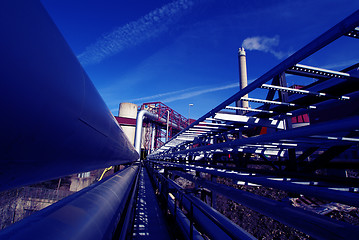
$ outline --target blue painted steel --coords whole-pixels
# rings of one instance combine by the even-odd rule
[[[208,173],[212,175],[228,178],[235,180],[253,183],[265,186],[290,192],[302,194],[306,196],[311,196],[332,201],[349,205],[359,207],[359,194],[355,193],[333,190],[328,188],[322,187],[310,186],[288,182],[269,179],[272,177],[256,176],[242,175],[237,172],[214,169],[209,167],[205,167],[193,166],[181,164],[164,162],[156,161],[150,161],[158,164],[165,165],[173,167],[178,167],[184,169],[189,169],[201,172]]]
[[[113,237],[113,239],[115,238],[119,240],[124,240],[128,239],[129,235],[131,232],[133,228],[133,224],[136,207],[136,198],[138,191],[138,184],[140,176],[139,177],[140,173],[138,173],[134,183],[132,193],[130,197],[129,202],[127,206],[126,216],[124,218],[121,228],[117,228]],[[141,167],[139,171],[142,171],[142,167]]]
[[[187,239],[195,239],[199,240],[203,238],[196,228],[194,226],[192,230],[191,229],[191,223],[190,221],[182,211],[179,207],[176,207],[175,202],[171,197],[169,197],[168,191],[166,189],[168,185],[168,182],[164,182],[167,180],[161,175],[157,175],[164,180],[160,182],[155,179],[157,178],[153,178],[157,187],[161,193],[164,198],[166,199],[167,207],[170,212],[174,217],[178,225],[178,226],[182,233],[186,240]],[[153,173],[153,169],[150,169],[150,173],[152,170],[152,175]],[[192,232],[192,237],[191,235]]]
[[[319,215],[302,209],[293,207],[286,204],[248,192],[205,180],[192,175],[177,171],[173,171],[174,174],[187,179],[201,186],[208,188],[256,211],[302,231],[317,239],[356,239],[359,233],[359,227],[351,225],[347,223],[332,219],[328,217]]]
[[[299,62],[308,57],[312,54],[321,49],[330,43],[353,30],[355,27],[359,26],[359,9],[352,14],[312,41],[289,57],[273,68],[260,77],[255,81],[226,100],[201,117],[179,133],[172,138],[173,140],[177,136],[194,126],[205,120],[207,118],[212,117],[218,112],[223,109],[227,106],[238,100],[245,95],[258,88],[263,84],[267,82],[279,74],[283,73],[288,69],[292,67]]]
[[[249,138],[237,139],[230,142],[226,142],[203,146],[198,147],[179,151],[161,155],[156,153],[148,156],[149,159],[163,158],[164,159],[175,156],[175,155],[186,154],[190,152],[208,151],[217,149],[234,148],[237,146],[248,144],[254,144],[258,143],[262,144],[267,142],[270,143],[277,141],[300,138],[309,136],[316,135],[326,134],[332,132],[348,131],[359,128],[359,116],[354,116],[352,117],[344,118],[344,119],[311,125],[299,128],[291,129],[286,131],[282,131],[271,134],[267,134],[253,137]]]
[[[5,0],[0,2],[1,59],[0,70],[0,108],[2,112],[0,128],[1,135],[0,146],[0,191],[14,187],[75,173],[131,162],[138,159],[138,155],[119,126],[75,56],[39,1],[15,0]]]
[[[183,189],[173,181],[164,177],[163,175],[159,173],[147,164],[148,169],[156,183],[157,187],[163,186],[169,184],[170,192],[176,197],[176,201],[180,201],[179,205],[184,207],[188,213],[190,210],[192,205],[194,221],[200,226],[202,230],[206,235],[212,239],[256,239],[251,235],[217,211],[197,198],[187,193],[185,193]],[[157,176],[161,180],[157,182]]]
[[[120,218],[123,217],[127,207],[126,203],[128,198],[132,195],[131,190],[134,184],[139,171],[139,166],[131,166],[110,178],[102,181],[62,200],[8,227],[0,232],[0,239],[46,239],[59,240],[68,239],[85,240],[111,239],[115,231]]]
[[[192,204],[193,208],[193,215],[194,219],[199,226],[203,229],[206,235],[212,239],[219,239],[223,240],[228,239],[239,239],[243,240],[245,239],[250,240],[256,239],[251,235],[216,210],[197,198],[189,194],[184,195],[186,196],[181,196],[181,193],[175,193],[177,199],[180,199],[181,204],[189,213],[191,204]],[[178,190],[181,188],[174,181],[168,180],[170,184]],[[221,227],[226,230],[227,231],[222,230]]]
[[[190,221],[182,211],[177,207],[175,211],[175,203],[173,199],[169,198],[168,201],[168,208],[171,213],[175,218],[178,225],[183,233],[185,238],[188,239],[198,240],[202,240],[204,239],[195,227],[193,227],[192,238],[191,235],[191,225]]]

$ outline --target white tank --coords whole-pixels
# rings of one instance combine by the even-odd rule
[[[137,114],[138,105],[131,103],[121,103],[119,107],[119,117],[125,118],[134,119],[136,120]],[[136,127],[134,126],[123,124],[121,124],[121,126],[124,132],[128,138],[132,145],[134,145],[135,131]]]
[[[119,115],[117,116],[122,117],[136,119],[137,114],[137,110],[138,106],[136,104],[130,103],[120,103],[119,110]]]

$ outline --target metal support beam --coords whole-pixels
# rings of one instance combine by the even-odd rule
[[[315,238],[322,239],[355,239],[359,233],[359,227],[358,227],[323,216],[294,207],[291,207],[286,204],[279,202],[244,191],[208,181],[202,179],[196,178],[192,175],[176,171],[175,174],[194,182],[204,187],[214,190],[223,195],[258,212],[275,219],[287,225],[291,226],[304,232]]]
[[[239,115],[220,113],[216,113],[214,117],[215,119],[220,120],[226,121],[239,123],[247,125],[255,126],[259,126],[273,128],[280,129],[284,129],[284,121],[277,120],[273,119],[265,119],[254,117]]]
[[[243,240],[244,239],[250,240],[256,239],[239,226],[235,224],[226,217],[196,197],[189,194],[183,194],[183,190],[175,183],[170,180],[168,180],[172,182],[172,186],[175,186],[177,190],[182,191],[181,193],[176,193],[177,197],[182,199],[181,205],[189,212],[192,204],[193,216],[198,225],[199,224],[201,228],[205,230],[206,235],[213,239],[219,239],[223,240],[228,239],[239,239]]]
[[[171,189],[171,193],[175,200],[179,200],[179,206],[183,206],[188,213],[192,212],[194,214],[191,214],[196,225],[197,224],[204,234],[212,239],[256,239],[244,230],[217,211],[194,196],[188,193],[173,181],[170,179],[164,177],[153,169],[154,168],[148,167],[151,168],[150,172],[152,172],[153,178],[156,177],[160,180],[163,185],[165,181],[169,185]],[[176,202],[174,200],[171,212],[176,216],[178,211],[183,212],[177,207],[176,209]]]
[[[299,163],[303,161],[316,151],[318,150],[318,147],[311,147],[307,149],[301,154],[301,155],[297,157],[297,162],[299,162]]]
[[[248,101],[252,102],[268,104],[281,105],[293,107],[296,107],[297,105],[293,103],[284,102],[268,100],[258,99],[252,98],[248,98],[242,97],[241,100],[244,101]]]
[[[355,129],[359,129],[359,117],[355,116],[335,121],[328,122],[320,124],[312,125],[299,128],[291,129],[287,131],[282,131],[274,133],[269,135],[267,134],[258,136],[254,138],[249,138],[239,139],[228,142],[214,144],[180,151],[171,153],[168,157],[180,154],[183,154],[191,152],[206,151],[217,149],[233,148],[247,144],[266,143],[266,142],[271,143],[284,140],[293,139],[315,135],[321,135],[322,133],[335,132],[345,131]],[[155,153],[154,155],[150,157],[156,157]]]
[[[346,78],[350,77],[350,74],[326,69],[308,66],[300,64],[297,64],[291,68],[289,68],[286,72],[293,74],[305,75],[306,76],[320,78]]]
[[[207,167],[203,166],[188,165],[173,163],[169,163],[157,161],[151,161],[160,165],[164,165],[176,167],[179,167],[185,170],[194,170],[210,174],[216,176],[228,178],[239,181],[257,184],[263,186],[269,187],[282,190],[289,192],[301,194],[308,196],[312,196],[321,199],[325,199],[330,201],[342,203],[347,205],[359,207],[359,198],[358,194],[345,192],[343,191],[333,190],[328,187],[320,186],[322,187],[312,186],[308,186],[301,184],[299,179],[294,180],[299,184],[287,181],[279,181],[279,178],[271,176],[266,177],[263,175],[255,176],[257,175],[250,176],[248,172],[238,172],[233,170],[215,169],[211,166]]]
[[[355,38],[359,38],[359,27],[356,27],[355,29],[346,34],[346,36],[352,37]]]
[[[275,76],[284,72],[288,69],[309,56],[345,34],[351,31],[359,25],[359,10],[355,11],[355,12],[333,27],[293,54],[281,63],[270,70],[248,86],[232,96],[210,111],[191,124],[188,128],[194,126],[208,118],[212,117],[216,113],[223,109],[227,106],[240,99],[250,92],[254,90],[264,84]]]
[[[350,148],[350,145],[346,145],[342,146],[334,146],[330,148],[313,160],[314,161],[309,162],[308,166],[303,170],[306,171],[313,171],[317,169],[323,168],[327,168],[326,167],[325,165],[338,155],[340,154],[349,148]]]

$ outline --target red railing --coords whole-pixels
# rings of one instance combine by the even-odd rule
[[[146,110],[150,112],[158,115],[158,122],[165,124],[166,124],[167,120],[168,116],[169,118],[169,125],[173,128],[177,130],[181,130],[187,127],[188,125],[188,119],[183,116],[177,112],[161,102],[150,102],[148,103],[143,103],[141,107],[141,110]]]

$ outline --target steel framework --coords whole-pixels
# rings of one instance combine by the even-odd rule
[[[172,129],[171,140],[148,157],[145,163],[165,204],[166,212],[171,214],[186,239],[202,239],[204,234],[213,239],[254,239],[251,235],[215,210],[217,193],[223,195],[254,210],[302,231],[318,239],[358,239],[359,227],[295,207],[284,203],[222,184],[217,181],[219,177],[233,180],[235,184],[255,185],[313,197],[358,208],[359,179],[344,174],[358,170],[359,93],[358,78],[358,63],[339,72],[300,64],[304,59],[342,36],[358,38],[359,10],[350,16],[190,125],[186,125],[187,120],[159,103],[151,103],[162,127],[170,122]],[[39,1],[1,1],[0,16],[0,29],[4,32],[0,46],[4,64],[0,66],[3,90],[1,108],[7,115],[2,119],[1,170],[1,190],[83,171],[136,162],[138,154],[118,125],[74,55]],[[117,174],[64,199],[0,232],[1,239],[62,239],[66,238],[87,239],[126,239],[131,229],[141,164],[133,164]],[[286,84],[286,73],[318,79],[315,83],[299,88],[289,88]],[[183,189],[172,180],[179,177],[190,180],[196,186],[191,189]],[[265,99],[244,97],[258,88],[265,88],[268,92]],[[255,102],[260,105],[255,108],[241,108],[230,105],[239,100]],[[198,198],[198,194],[211,196],[211,205],[205,203]],[[299,116],[311,121],[294,122],[290,119]],[[174,128],[181,132],[175,135]],[[28,118],[23,121],[23,114]]]
[[[169,139],[170,139],[182,130],[188,126],[188,119],[183,116],[177,112],[161,102],[151,102],[147,103],[143,103],[140,108],[140,110],[146,110],[152,113],[157,115],[155,130],[156,134],[154,140],[155,140],[154,145],[155,149],[159,148]],[[144,149],[151,149],[151,141],[152,127],[150,123],[146,124],[145,140]]]
[[[351,15],[308,44],[260,77],[255,81],[223,102],[176,135],[156,151],[147,157],[147,164],[157,176],[163,168],[168,173],[156,179],[165,179],[171,176],[179,176],[194,182],[199,189],[209,189],[214,193],[219,193],[254,210],[320,239],[332,239],[355,238],[359,232],[359,228],[343,222],[335,221],[326,217],[283,204],[279,202],[251,194],[217,183],[203,179],[200,173],[208,174],[212,177],[223,177],[235,180],[242,184],[252,184],[269,187],[300,195],[304,195],[357,207],[359,202],[358,189],[359,180],[349,175],[359,169],[358,147],[359,139],[359,63],[342,70],[338,71],[303,65],[301,62],[339,38],[344,37],[357,38],[359,22],[359,10]],[[313,83],[305,85],[301,82],[289,88],[286,81],[286,75],[292,75],[316,79]],[[257,107],[253,108],[234,107],[234,103],[239,100],[256,103]],[[267,93],[262,99],[246,97],[258,89],[266,89]],[[194,171],[196,175],[188,174]]]

